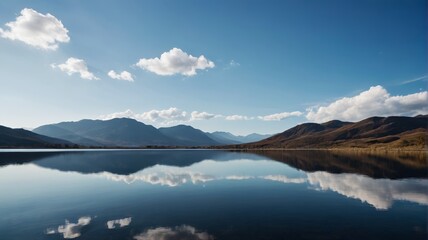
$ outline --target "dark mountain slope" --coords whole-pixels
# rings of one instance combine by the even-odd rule
[[[60,139],[53,138],[37,134],[27,130],[21,129],[14,129],[2,126],[0,126],[0,147],[5,147],[9,148],[13,147],[17,147],[21,148],[26,147],[32,148],[39,147],[59,147],[68,145],[69,146],[74,145],[70,142]]]
[[[33,130],[34,132],[51,136],[57,136],[84,145],[91,145],[136,147],[150,145],[169,145],[173,144],[173,140],[163,134],[151,125],[147,125],[132,119],[124,118],[118,118],[104,121],[100,120],[83,120],[76,122],[64,122],[56,124],[42,126]]]
[[[71,131],[53,124],[51,125],[45,125],[37,128],[33,130],[33,132],[46,135],[52,137],[63,139],[66,139],[71,142],[82,145],[87,146],[102,146],[104,145],[100,143],[93,140],[74,133]]]
[[[169,127],[159,128],[158,130],[163,134],[175,140],[177,145],[186,146],[207,146],[220,145],[225,144],[216,141],[208,136],[207,134],[200,130],[186,125],[177,125],[179,126]]]

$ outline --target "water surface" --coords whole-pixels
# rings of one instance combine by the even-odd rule
[[[247,153],[203,150],[122,150],[116,151],[43,151],[0,152],[0,239],[236,239],[427,239],[428,181],[426,175],[426,161],[423,157],[410,155],[388,156],[352,154],[335,154],[327,152],[301,151]]]

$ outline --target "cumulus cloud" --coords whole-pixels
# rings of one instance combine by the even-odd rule
[[[140,234],[134,237],[134,239],[139,240],[180,240],[184,239],[189,240],[212,240],[215,238],[206,232],[200,231],[193,227],[188,225],[184,225],[178,226],[172,228],[168,227],[161,227],[149,229],[147,231]]]
[[[110,114],[104,115],[99,116],[98,118],[102,120],[108,120],[116,118],[133,118],[137,120],[136,115],[132,110],[128,109],[122,112],[118,112]]]
[[[57,234],[55,233],[63,234],[64,239],[71,239],[79,237],[81,234],[81,230],[84,226],[89,225],[91,221],[91,217],[82,217],[80,218],[79,218],[77,223],[71,223],[67,220],[65,221],[65,225],[61,225],[56,228],[57,229],[51,228],[46,230],[46,234]]]
[[[285,112],[279,113],[263,116],[259,116],[258,118],[265,121],[279,121],[290,117],[294,117],[301,116],[303,113],[299,111],[294,111],[292,112]]]
[[[188,121],[190,118],[186,112],[174,107],[170,107],[172,108],[161,110],[151,110],[146,112],[140,113],[135,113],[129,109],[122,112],[118,112],[110,114],[104,115],[99,116],[98,118],[103,120],[107,120],[115,118],[131,118],[135,119],[139,121],[145,121],[165,123],[165,124],[177,122]]]
[[[181,110],[175,107],[170,108],[161,110],[151,110],[146,112],[140,113],[135,113],[129,109],[122,112],[118,112],[110,114],[104,115],[99,116],[98,119],[107,120],[115,118],[132,118],[144,122],[148,121],[154,123],[159,123],[163,125],[167,125],[181,123],[185,122],[203,120],[207,120],[218,117],[221,117],[221,115],[212,114],[207,112],[203,112],[193,111],[189,114],[188,112]]]
[[[401,180],[379,179],[373,179],[365,176],[353,174],[333,174],[325,172],[315,172],[313,173],[308,173],[308,180],[310,184],[320,187],[323,190],[330,190],[350,198],[358,199],[371,205],[377,209],[384,210],[390,208],[394,201],[399,200],[414,202],[424,205],[428,205],[428,194],[426,190],[428,189],[428,180],[424,179],[409,179]]]
[[[250,117],[242,115],[228,115],[230,116],[226,116],[225,119],[231,121],[247,120],[253,120],[254,118],[255,117]]]
[[[191,114],[190,120],[208,120],[218,116],[218,115],[213,114],[205,112],[203,112],[193,111]]]
[[[52,64],[51,65],[52,68],[58,68],[69,75],[76,73],[80,74],[81,79],[94,80],[100,80],[93,73],[89,71],[86,63],[84,60],[71,57],[72,58],[68,58],[66,62],[58,65]]]
[[[106,224],[108,229],[122,228],[128,226],[132,221],[132,217],[128,217],[128,218],[119,219],[107,221],[107,223]]]
[[[305,178],[288,178],[287,176],[283,175],[266,175],[268,176],[260,177],[266,180],[268,180],[275,181],[285,183],[303,183],[307,181],[307,179]]]
[[[253,176],[249,176],[235,175],[230,175],[232,176],[228,176],[224,177],[224,179],[229,180],[246,180],[255,178]]]
[[[214,62],[210,61],[203,56],[195,57],[190,55],[178,48],[174,48],[169,51],[161,54],[160,58],[150,58],[148,59],[144,58],[140,59],[136,65],[141,68],[159,75],[165,76],[179,74],[186,76],[193,76],[197,74],[196,70],[201,70],[211,68],[215,66]]]
[[[134,80],[131,73],[130,73],[126,71],[122,71],[121,73],[117,73],[113,70],[111,70],[108,72],[108,76],[111,78],[119,80],[123,80],[133,82]]]
[[[187,112],[174,107],[170,107],[172,108],[161,110],[153,110],[146,112],[137,115],[138,118],[142,120],[148,120],[152,122],[162,122],[167,124],[177,122],[190,120],[189,119]]]
[[[154,185],[158,185],[172,187],[176,187],[188,183],[196,184],[203,183],[214,180],[216,179],[212,176],[196,172],[184,171],[185,172],[177,171],[176,172],[170,171],[160,171],[158,172],[147,173],[145,172],[139,172],[134,174],[126,175],[120,175],[104,172],[98,175],[114,181],[123,182],[130,184],[136,181],[140,181],[148,183]]]
[[[154,123],[159,123],[162,125],[168,125],[187,122],[203,120],[208,120],[212,119],[217,118],[223,119],[229,121],[244,121],[258,119],[268,121],[281,120],[287,117],[295,116],[299,116],[303,113],[299,112],[281,113],[256,118],[254,117],[242,115],[227,115],[215,114],[203,111],[204,112],[194,111],[189,113],[180,109],[175,107],[170,108],[161,110],[156,110],[156,109],[141,113],[135,113],[129,109],[122,112],[118,112],[110,114],[104,115],[99,116],[98,119],[107,120],[115,118],[123,118],[121,117],[132,118],[144,122],[148,121]]]
[[[373,116],[409,115],[424,114],[428,114],[428,93],[427,91],[401,96],[400,95],[392,96],[381,86],[373,86],[369,90],[364,91],[357,95],[352,97],[345,97],[335,101],[325,106],[316,107],[309,109],[306,118],[309,120],[317,122],[323,122],[335,119],[338,119],[348,121],[358,121]]]
[[[51,14],[42,14],[32,9],[25,8],[19,13],[21,13],[14,22],[9,22],[5,24],[9,29],[4,30],[0,28],[0,36],[12,40],[17,40],[38,48],[49,50],[56,50],[58,47],[58,43],[66,43],[70,41],[68,34],[68,30],[64,27],[61,21]]]

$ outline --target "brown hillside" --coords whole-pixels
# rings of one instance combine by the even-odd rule
[[[305,149],[312,148],[391,148],[414,149],[423,149],[426,147],[428,123],[428,115],[420,115],[415,117],[372,117],[355,123],[343,122],[336,120],[320,124],[314,123],[305,123],[292,128],[283,132],[261,141],[252,143],[232,146],[238,148],[284,148],[288,149],[301,148]]]

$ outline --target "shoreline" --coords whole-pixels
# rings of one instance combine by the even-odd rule
[[[92,151],[101,150],[166,150],[213,150],[236,151],[243,151],[247,152],[252,151],[351,151],[356,152],[360,151],[369,152],[428,152],[428,148],[421,149],[419,148],[415,149],[409,148],[232,148],[214,147],[210,146],[206,147],[185,147],[179,146],[175,147],[161,146],[155,147],[77,147],[31,147],[0,147],[0,152],[5,152],[9,150],[50,150],[59,150],[57,151],[70,150],[76,151],[83,150],[94,150]]]

